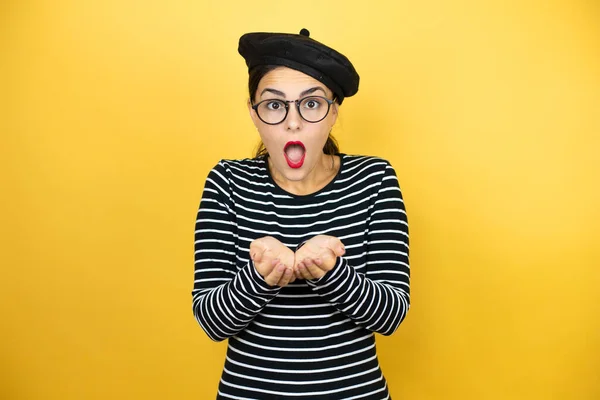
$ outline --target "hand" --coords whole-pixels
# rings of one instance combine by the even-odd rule
[[[294,262],[294,253],[279,241],[273,237],[267,236],[253,241],[250,246],[250,256],[258,273],[261,275],[270,286],[285,286],[289,283],[294,281],[296,277],[293,272]]]
[[[345,254],[345,249],[343,244],[337,237],[322,235],[317,235],[309,240],[295,252],[295,258],[294,271],[297,278],[312,279],[319,279],[334,267],[336,262],[337,258]]]

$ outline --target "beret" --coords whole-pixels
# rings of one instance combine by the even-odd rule
[[[240,37],[238,50],[239,54],[244,58],[249,71],[253,68],[260,65],[275,65],[288,67],[304,73],[325,84],[336,96],[340,105],[345,97],[349,97],[357,93],[359,84],[359,76],[352,64],[344,55],[329,47],[309,37],[309,31],[303,28],[299,34],[273,33],[262,32],[246,33]]]

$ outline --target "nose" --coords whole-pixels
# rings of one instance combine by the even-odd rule
[[[291,103],[289,109],[288,114],[285,121],[287,130],[297,130],[301,128],[303,123],[302,117],[299,115],[299,111],[294,103]]]

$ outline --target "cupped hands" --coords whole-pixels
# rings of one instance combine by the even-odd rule
[[[258,273],[264,278],[268,285],[282,287],[298,279],[318,279],[322,277],[335,266],[337,257],[343,256],[346,252],[343,243],[336,237],[324,235],[317,235],[305,242],[295,253],[276,239],[270,236],[263,237],[253,241],[250,246],[250,256]]]

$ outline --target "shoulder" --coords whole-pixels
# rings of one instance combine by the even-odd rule
[[[213,170],[228,170],[234,168],[245,170],[259,170],[264,168],[264,160],[261,158],[245,158],[243,159],[221,159],[213,168]]]
[[[355,174],[368,173],[386,174],[393,170],[391,163],[387,160],[378,156],[362,155],[353,155],[343,154],[343,163],[342,172]]]
[[[219,183],[221,186],[226,187],[231,191],[235,188],[242,188],[261,184],[268,179],[268,173],[265,162],[262,158],[247,158],[245,159],[221,159],[210,171],[207,178],[207,182],[211,181]]]
[[[394,187],[399,190],[399,184],[396,172],[393,166],[388,160],[378,156],[358,155],[344,155],[344,161],[342,169],[343,181],[360,182],[366,186],[370,187],[375,191],[387,190],[386,188]]]
[[[222,159],[210,170],[209,176],[213,174],[217,174],[227,178],[228,179],[234,178],[239,175],[253,175],[259,174],[261,175],[265,173],[265,164],[263,158],[247,158],[243,159]]]

